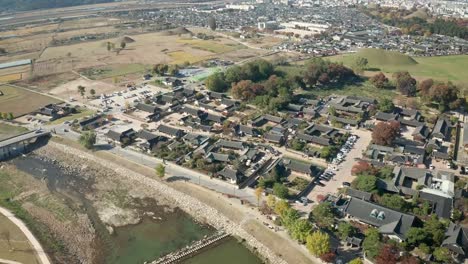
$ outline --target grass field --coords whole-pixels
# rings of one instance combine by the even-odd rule
[[[28,131],[27,129],[23,127],[10,125],[2,123],[0,123],[0,140],[1,140],[18,135],[24,133]]]
[[[207,57],[205,56],[198,56],[185,51],[176,51],[172,52],[168,52],[167,55],[168,55],[174,60],[170,63],[173,64],[182,64],[186,62],[192,63],[196,63],[207,59]]]
[[[0,259],[4,259],[21,263],[28,264],[34,264],[39,263],[35,255],[35,252],[26,237],[18,227],[14,224],[6,217],[2,214],[0,214]]]
[[[243,49],[241,48],[245,47],[239,44],[231,43],[221,43],[218,41],[212,40],[190,39],[178,39],[177,42],[180,43],[187,44],[194,48],[203,50],[215,53],[225,53],[233,51],[239,49]]]
[[[367,58],[369,62],[368,67],[388,73],[392,73],[400,71],[407,71],[419,79],[432,78],[443,81],[453,81],[459,83],[468,83],[468,75],[466,73],[468,66],[468,55],[439,56],[437,57],[411,57],[395,52],[373,49],[363,49],[356,53],[333,56],[326,58],[332,61],[343,62],[346,66],[351,66],[357,57],[362,57]]]
[[[1,85],[0,90],[4,94],[0,98],[0,112],[4,113],[5,112],[7,113],[12,112],[15,117],[23,115],[29,113],[38,109],[48,104],[61,102],[60,101],[50,97],[32,92],[28,91],[24,89],[14,87],[6,85]]]

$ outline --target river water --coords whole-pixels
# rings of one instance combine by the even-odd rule
[[[84,179],[78,176],[63,172],[61,168],[56,163],[45,160],[33,155],[27,157],[19,157],[13,161],[17,168],[37,178],[45,179],[50,190],[72,204],[78,200],[88,215],[96,231],[98,240],[96,252],[101,252],[94,261],[98,263],[121,264],[141,264],[146,261],[155,260],[164,255],[188,245],[192,242],[214,233],[214,229],[208,226],[199,224],[183,211],[177,208],[173,210],[166,210],[154,202],[149,205],[145,203],[145,210],[151,210],[162,218],[154,219],[145,216],[138,224],[114,228],[114,233],[110,234],[98,216],[96,209],[92,206],[92,202],[87,199],[84,194],[92,184],[88,179]],[[234,238],[229,238],[216,245],[203,250],[198,254],[188,259],[184,260],[183,264],[259,264],[263,262]]]

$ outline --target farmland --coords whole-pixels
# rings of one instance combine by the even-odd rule
[[[0,90],[4,94],[0,98],[0,112],[12,113],[15,117],[23,115],[29,113],[38,109],[48,104],[60,102],[53,98],[43,95],[39,94],[23,89],[5,85],[0,86]]]
[[[0,140],[4,140],[4,139],[8,138],[24,133],[28,131],[27,129],[23,127],[10,125],[2,123],[0,123]]]
[[[368,67],[374,71],[381,71],[387,73],[392,73],[400,71],[407,71],[419,79],[430,78],[437,79],[443,81],[453,81],[459,83],[468,83],[468,76],[465,71],[468,67],[468,55],[441,56],[439,57],[410,57],[399,53],[381,50],[369,49],[363,49],[356,53],[328,57],[329,60],[343,63],[348,66],[352,65],[357,57],[367,58],[369,62]],[[372,75],[374,73],[366,73]]]

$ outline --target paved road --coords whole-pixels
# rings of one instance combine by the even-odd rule
[[[41,245],[31,232],[21,220],[15,217],[15,215],[10,211],[4,208],[0,207],[0,214],[3,214],[23,232],[31,244],[37,255],[39,259],[42,264],[51,264],[46,254]]]

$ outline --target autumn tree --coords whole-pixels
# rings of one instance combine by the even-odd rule
[[[435,82],[431,79],[426,79],[419,83],[418,88],[418,92],[419,92],[421,96],[425,97],[429,96],[430,92],[430,90],[432,87],[434,83]]]
[[[399,253],[397,248],[393,245],[389,244],[384,244],[386,245],[383,245],[379,252],[379,253],[376,257],[376,264],[396,264],[398,260],[399,256]]]
[[[400,261],[400,264],[421,264],[421,263],[420,259],[414,256],[410,255],[405,255],[407,256],[403,256]]]
[[[387,77],[386,77],[384,73],[380,72],[370,78],[370,82],[377,88],[384,88],[388,86],[389,81]]]
[[[257,96],[261,95],[265,93],[265,89],[263,85],[255,83],[249,80],[243,80],[232,86],[231,92],[234,98],[244,100],[250,100]]]
[[[440,83],[432,86],[429,91],[429,99],[439,104],[439,110],[442,112],[448,109],[456,109],[463,105],[464,105],[464,100],[458,98],[459,91],[458,87],[457,87],[450,82],[446,83]]]
[[[330,239],[328,234],[318,231],[316,231],[307,236],[306,242],[306,246],[310,253],[317,257],[318,257],[327,253],[330,252]]]
[[[256,195],[258,205],[260,204],[260,200],[262,195],[264,191],[265,190],[261,187],[257,187],[255,190],[255,197]]]
[[[416,80],[407,72],[398,72],[394,74],[394,76],[397,90],[404,95],[409,96],[414,96],[416,93]]]
[[[354,164],[351,171],[352,176],[353,175],[360,175],[362,174],[373,175],[376,173],[376,169],[369,163],[363,160],[361,160]]]
[[[300,243],[305,243],[308,235],[312,232],[313,228],[312,224],[306,219],[298,219],[293,223],[289,229],[292,238],[296,240]]]
[[[320,259],[326,263],[334,263],[334,262],[336,258],[336,254],[333,252],[328,252],[326,253],[321,255],[320,258]]]
[[[166,64],[163,64],[159,63],[154,65],[152,71],[153,73],[160,76],[164,76],[167,72],[169,68],[170,67]]]
[[[347,263],[350,264],[363,264],[363,262],[361,258],[356,258],[354,259]]]
[[[390,146],[395,138],[399,135],[400,131],[400,123],[397,121],[391,121],[389,122],[379,122],[374,128],[372,134],[372,139],[374,143],[379,145]]]

